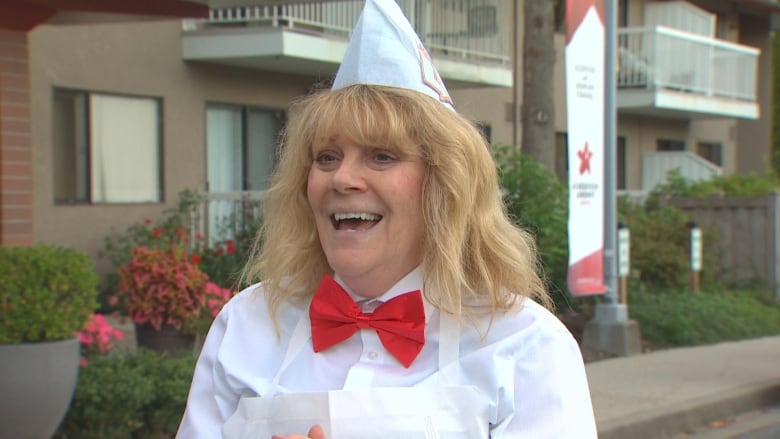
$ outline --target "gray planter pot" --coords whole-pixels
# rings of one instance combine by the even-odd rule
[[[80,346],[78,339],[74,338],[62,341],[21,344],[0,344],[0,413],[0,438],[31,439],[49,439],[54,434],[67,412],[76,386],[79,368]]]

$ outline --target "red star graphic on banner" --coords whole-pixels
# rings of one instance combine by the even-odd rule
[[[580,160],[579,172],[580,176],[587,172],[589,175],[591,171],[590,166],[590,160],[593,156],[593,152],[588,148],[588,143],[586,142],[583,148],[577,151],[577,154]]]

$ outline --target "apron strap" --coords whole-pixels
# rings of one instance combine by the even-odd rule
[[[459,385],[460,377],[460,321],[454,316],[439,310],[440,321],[439,326],[440,333],[439,338],[438,367],[439,365],[439,383],[441,387]]]
[[[276,394],[281,375],[297,356],[307,343],[311,337],[311,324],[308,312],[304,312],[293,332],[284,358],[271,384],[272,395]],[[309,306],[308,303],[305,309],[308,310]]]

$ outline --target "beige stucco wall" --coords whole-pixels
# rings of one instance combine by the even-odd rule
[[[771,40],[765,30],[767,26],[767,17],[742,17],[739,23],[741,37],[739,43],[756,47],[761,50],[758,65],[758,99],[761,117],[757,120],[751,121],[739,121],[736,130],[736,141],[739,147],[736,153],[736,159],[737,171],[745,173],[753,172],[758,173],[763,173],[771,169],[772,155],[772,126],[773,68]]]
[[[85,25],[43,25],[29,33],[32,127],[34,150],[34,233],[36,241],[72,246],[97,257],[105,238],[112,230],[124,230],[129,224],[150,217],[159,217],[162,210],[175,204],[178,192],[184,189],[203,189],[205,185],[205,108],[207,101],[285,109],[293,98],[304,93],[316,78],[274,73],[181,61],[180,20]],[[53,90],[57,87],[155,97],[162,99],[163,116],[164,182],[165,204],[55,206],[53,201],[51,150],[51,113]],[[754,168],[765,162],[770,129],[768,81],[761,81],[762,121],[738,122],[726,119],[690,121],[633,116],[619,113],[617,131],[627,142],[627,181],[629,189],[638,189],[641,182],[641,156],[644,151],[653,151],[658,137],[684,139],[692,151],[697,141],[720,141],[724,143],[725,173]],[[449,89],[460,112],[473,120],[491,125],[493,143],[510,144],[521,137],[522,128],[511,120],[513,105],[519,110],[522,99],[522,89],[495,88]],[[564,35],[556,35],[555,95],[555,132],[566,133]],[[629,0],[628,25],[639,25],[643,19],[643,0]],[[755,45],[767,41],[765,33],[757,32],[744,37],[742,42]],[[760,77],[768,77],[769,60],[762,56]],[[522,83],[522,66],[518,66],[518,83]],[[522,29],[518,29],[518,38],[522,38]]]
[[[471,120],[476,122],[485,123],[491,126],[491,144],[513,144],[513,128],[511,118],[507,120],[507,106],[512,107],[512,89],[500,87],[481,89],[450,89],[457,111]]]
[[[96,25],[41,26],[29,33],[34,156],[34,232],[36,241],[71,246],[97,257],[104,244],[104,238],[113,230],[124,231],[129,224],[148,218],[158,218],[163,210],[176,204],[178,192],[185,189],[204,189],[206,172],[205,111],[207,102],[219,102],[285,109],[293,97],[303,94],[314,79],[211,65],[183,62],[181,57],[180,20]],[[164,204],[54,205],[52,179],[51,112],[53,91],[57,86],[88,91],[156,97],[162,99]],[[97,268],[106,269],[102,262]]]

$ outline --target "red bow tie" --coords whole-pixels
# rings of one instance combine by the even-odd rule
[[[408,368],[421,350],[425,342],[424,334],[425,314],[421,294],[418,290],[398,296],[382,304],[372,313],[363,313],[358,306],[342,287],[326,274],[315,292],[310,308],[310,316],[314,351],[319,352],[349,338],[360,328],[374,328],[383,346]]]

